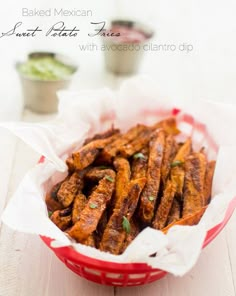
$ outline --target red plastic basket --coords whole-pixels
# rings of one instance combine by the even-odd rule
[[[40,236],[44,242],[68,268],[80,276],[97,283],[105,285],[125,287],[126,286],[135,286],[147,284],[157,280],[165,276],[168,273],[159,269],[154,269],[146,264],[140,263],[125,264],[102,261],[80,254],[71,247],[53,248],[51,244],[52,239]],[[232,215],[236,205],[236,196],[230,203],[223,221],[208,231],[204,242],[202,248],[206,247],[219,233],[225,226]],[[204,125],[198,123],[198,130],[205,133],[205,138],[207,138],[214,150],[218,150],[214,142],[206,131]],[[192,116],[184,114],[182,117],[182,121],[191,125],[194,120]],[[181,111],[178,109],[172,109],[172,115],[176,115]],[[154,111],[154,115],[157,115],[160,110],[158,111]],[[144,112],[146,115],[150,113],[150,110]],[[43,162],[44,158],[42,157],[39,162]]]
[[[108,262],[96,259],[80,254],[71,247],[52,248],[50,242],[51,244],[52,239],[40,236],[41,238],[48,247],[51,248],[56,255],[67,267],[80,276],[96,283],[113,286],[122,286],[120,287],[143,285],[157,280],[163,277],[167,274],[164,270],[154,269],[146,264],[140,263],[125,264]],[[203,248],[207,246],[220,232],[225,226],[232,215],[236,205],[236,196],[230,203],[223,221],[208,231],[203,246]]]

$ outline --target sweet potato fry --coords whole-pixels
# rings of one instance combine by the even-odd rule
[[[185,143],[182,144],[184,145],[181,145],[173,161],[174,162],[178,161],[180,162],[184,162],[187,156],[191,153],[192,149],[192,141],[190,137],[189,139],[187,139]]]
[[[99,181],[97,188],[92,193],[90,197],[89,195],[88,201],[85,207],[82,211],[80,215],[79,221],[77,221],[68,233],[71,237],[75,239],[79,242],[84,242],[96,229],[100,219],[102,215],[106,208],[107,203],[109,202],[112,196],[115,186],[115,173],[113,170],[108,179],[105,177]]]
[[[73,174],[62,183],[58,192],[57,195],[59,201],[64,207],[68,207],[73,201],[78,191],[82,190],[84,184],[83,179],[81,173],[75,172]]]
[[[59,190],[62,183],[63,182],[59,182],[52,187],[51,191],[46,194],[45,203],[46,201],[47,208],[51,211],[61,210],[63,207],[63,205],[58,201],[57,194]]]
[[[96,230],[95,233],[95,237],[96,247],[99,248],[100,243],[105,229],[107,225],[109,218],[109,216],[108,209],[106,209],[103,214],[100,220]]]
[[[82,147],[77,151],[72,153],[73,162],[75,169],[80,170],[82,170],[92,164],[98,155],[101,150],[106,146],[111,143],[116,139],[118,138],[118,134],[114,134],[114,135],[108,138],[95,140]]]
[[[164,151],[162,164],[161,171],[161,177],[163,185],[165,185],[167,178],[170,172],[171,167],[171,163],[172,163],[177,152],[178,146],[173,136],[171,135],[167,135],[166,137]]]
[[[141,178],[146,177],[148,161],[148,154],[149,150],[148,147],[146,147],[143,149],[138,153],[133,155],[132,165],[131,169],[132,179],[137,179]]]
[[[147,182],[145,187],[141,195],[139,213],[141,220],[146,223],[151,223],[154,215],[154,212],[157,201],[160,184],[161,176],[161,168],[164,150],[165,140],[165,134],[163,130],[159,130],[161,131],[156,131],[153,135],[149,145],[149,154],[147,174]]]
[[[165,120],[161,121],[157,123],[151,127],[144,130],[132,141],[123,146],[119,149],[120,153],[125,157],[129,157],[139,151],[149,143],[147,142],[149,142],[153,132],[158,129],[162,129],[168,134],[175,135],[179,133],[179,130],[177,129],[176,122],[175,118],[172,118],[172,117]]]
[[[176,198],[174,198],[170,212],[168,217],[167,224],[168,225],[177,221],[181,218],[181,209],[180,204]]]
[[[114,171],[108,168],[104,169],[99,167],[93,167],[95,168],[91,168],[85,175],[85,181],[88,181],[93,184],[99,182],[101,179],[106,178],[109,180],[110,178],[110,176],[112,173]],[[115,189],[116,187],[117,189],[114,193],[111,201],[108,205],[109,208],[113,207],[115,202],[115,197],[119,195],[117,194],[121,194],[121,192],[120,188],[124,190],[126,185],[125,184],[124,182],[123,187],[119,186],[119,182],[118,180],[120,176],[119,171],[118,172],[116,175]],[[90,185],[88,192],[87,190],[86,195],[90,195],[92,192],[92,191],[96,190],[96,185],[95,187],[91,187]]]
[[[105,147],[102,152],[100,158],[106,163],[111,163],[113,158],[116,156],[121,147],[122,147],[133,140],[134,139],[143,131],[149,128],[146,127],[146,126],[139,124],[127,131],[126,133],[119,137],[114,141]]]
[[[198,211],[183,218],[170,224],[166,227],[161,230],[165,233],[167,233],[170,228],[176,225],[188,225],[190,226],[198,224],[205,211],[207,207],[204,207],[198,210]]]
[[[123,220],[127,218],[127,223],[131,219],[136,208],[138,202],[139,196],[145,184],[146,178],[138,179],[130,181],[129,191],[128,195],[116,204],[112,215],[110,218],[106,228],[105,229],[100,245],[100,249],[103,251],[109,252],[113,254],[118,254],[121,252],[124,241],[126,236],[126,232],[123,226]]]
[[[139,233],[140,230],[137,221],[136,221],[132,219],[131,218],[130,225],[130,229],[131,227],[130,233],[126,233],[126,235],[121,251],[121,253],[123,253],[131,242],[132,242]]]
[[[113,205],[117,207],[117,204],[122,202],[124,197],[126,197],[128,193],[128,187],[130,179],[131,172],[130,171],[130,166],[128,160],[122,157],[116,157],[114,161],[114,165],[116,169],[117,174],[116,176],[115,195],[113,201]]]
[[[157,229],[161,229],[164,228],[167,222],[168,216],[171,209],[175,194],[176,190],[176,185],[170,180],[168,180],[166,184],[166,186],[164,190],[163,196],[161,199],[161,201],[153,221],[153,228]]]
[[[183,218],[194,213],[199,211],[204,205],[204,184],[206,168],[206,158],[204,154],[200,153],[193,153],[186,159],[185,164],[185,176],[184,191],[183,198],[184,196],[183,205]]]
[[[66,160],[66,162],[68,169],[69,173],[73,173],[76,169],[74,165],[73,158],[72,157],[68,157]]]
[[[120,130],[118,129],[114,129],[114,127],[112,127],[112,128],[102,133],[96,134],[92,137],[88,138],[84,141],[83,146],[86,145],[91,142],[95,140],[104,139],[108,138],[116,134],[120,133]]]
[[[86,197],[83,193],[79,192],[75,197],[73,205],[72,214],[72,221],[74,225],[79,219],[81,213],[85,206],[87,202],[87,198]]]
[[[187,156],[189,155],[192,149],[192,143],[190,137],[180,148],[177,153],[172,163],[171,164],[171,179],[176,185],[176,195],[181,201],[182,199],[183,192],[184,180],[185,173],[184,170],[183,165]]]
[[[112,172],[112,170],[108,168],[104,169],[99,167],[94,167],[89,170],[88,171],[85,175],[85,179],[89,181],[96,182],[100,181],[103,178],[107,176],[110,176],[111,172]]]
[[[122,226],[123,218],[123,214],[125,206],[124,204],[121,210],[114,209],[113,213],[105,229],[100,243],[99,248],[102,251],[109,252],[113,254],[119,254],[123,244],[126,235],[125,231]]]
[[[216,162],[214,161],[210,161],[207,165],[205,177],[204,192],[204,205],[205,205],[209,204],[211,197],[212,184],[213,178]]]
[[[138,204],[139,198],[140,195],[146,183],[147,179],[144,177],[140,178],[131,180],[129,187],[129,193],[127,205],[127,210],[126,217],[127,217],[129,221],[133,216]]]
[[[71,208],[69,208],[62,210],[58,210],[52,213],[51,217],[50,218],[53,223],[59,228],[63,231],[64,231],[70,226],[72,221],[71,218]]]
[[[155,130],[160,128],[162,129],[168,134],[172,135],[176,135],[180,133],[180,131],[177,127],[176,118],[172,117],[168,118],[158,122],[152,126],[152,129]]]
[[[138,136],[128,143],[127,144],[120,147],[119,151],[122,156],[128,158],[145,147],[148,143],[150,140],[153,130],[149,128],[144,129],[146,130],[141,131],[141,132]]]
[[[89,236],[83,243],[84,245],[92,247],[96,247],[94,234],[93,234],[89,235]]]

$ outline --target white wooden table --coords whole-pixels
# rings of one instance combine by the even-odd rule
[[[4,225],[0,224],[0,296],[44,296],[109,295],[130,296],[134,295],[191,296],[236,296],[236,212],[225,228],[220,234],[202,253],[196,265],[188,274],[181,278],[176,278],[170,275],[156,282],[143,287],[125,288],[116,288],[101,286],[87,281],[74,274],[64,266],[42,242],[37,236],[14,232]],[[183,97],[189,100],[204,98],[233,103],[236,98],[235,73],[236,60],[235,56],[236,44],[234,40],[236,29],[234,12],[235,4],[234,0],[220,1],[187,0],[177,1],[169,1],[153,0],[145,14],[146,18],[156,22],[159,29],[158,36],[163,42],[172,40],[173,42],[190,41],[194,44],[196,50],[191,54],[187,55],[179,54],[148,52],[141,68],[140,72],[154,75],[163,92],[174,97]],[[4,131],[0,129],[0,215],[24,175],[38,160],[39,156],[23,143]],[[0,75],[1,79],[0,92],[0,120],[15,120],[38,121],[45,120],[51,117],[37,115],[22,109],[19,88],[14,72],[9,68],[9,64],[16,57],[14,41],[7,43],[0,43],[0,51],[6,53],[6,59],[0,62]],[[80,66],[80,70],[72,88],[94,88],[102,86],[118,87],[120,79],[103,71],[101,53],[80,53],[75,47],[72,55],[77,56]],[[132,5],[130,0],[130,7],[126,11],[127,16],[141,17],[145,20],[142,7],[138,10],[137,6]],[[11,20],[4,17],[8,8],[16,7],[16,1],[10,0],[4,4],[5,10],[0,9],[0,20],[10,24]],[[63,42],[58,40],[58,44],[48,44],[48,49],[63,48]],[[18,41],[17,49],[20,54],[25,51],[24,42]],[[78,6],[82,1],[70,0],[71,8]],[[38,47],[43,43],[41,39],[39,43],[28,45],[27,49]],[[95,7],[95,1],[86,1],[91,7]],[[100,11],[105,9],[107,2],[103,2]],[[123,5],[128,7],[127,1],[120,1]],[[40,1],[42,8],[47,1]],[[64,44],[64,51],[69,52],[68,48]],[[96,3],[97,10],[101,2]],[[122,11],[122,5],[116,8],[121,10]],[[66,2],[58,1],[60,5]],[[16,9],[15,17],[19,15]]]
[[[229,296],[235,295],[236,273],[236,212],[226,227],[221,233],[207,248],[203,250],[199,260],[196,265],[188,274],[181,278],[176,278],[170,275],[167,276],[161,280],[143,287],[125,288],[114,288],[101,286],[87,281],[79,277],[65,267],[55,256],[42,242],[37,236],[20,233],[15,232],[1,224],[0,233],[0,296],[61,296],[68,295],[72,296],[77,295],[145,295],[149,296],[153,295],[174,296],[179,295],[206,296],[210,295]],[[3,208],[14,191],[25,173],[37,162],[39,156],[23,143],[15,138],[1,132],[1,151],[0,155],[1,171],[0,189],[1,199],[1,209]],[[42,119],[42,116],[37,116],[27,111],[22,115],[25,120],[37,120]]]

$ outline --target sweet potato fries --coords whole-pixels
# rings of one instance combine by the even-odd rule
[[[68,168],[68,176],[62,181],[54,186],[46,195],[46,202],[51,219],[61,230],[66,232],[74,241],[114,254],[121,254],[142,229],[149,226],[162,231],[166,233],[172,225],[193,225],[199,222],[211,198],[211,188],[215,165],[215,161],[208,161],[203,148],[199,151],[193,151],[191,138],[182,143],[177,143],[175,137],[179,132],[174,118],[168,118],[151,126],[139,124],[129,129],[126,133],[122,133],[117,129],[112,128],[104,133],[98,134],[85,140],[83,146],[72,154],[66,161]]]

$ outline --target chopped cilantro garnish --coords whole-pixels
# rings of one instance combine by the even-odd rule
[[[125,233],[130,233],[131,229],[129,220],[124,216],[123,217],[122,225],[123,229],[127,232]]]
[[[146,158],[143,153],[139,152],[141,153],[137,153],[133,155],[133,158],[136,159],[146,159]]]
[[[105,179],[111,182],[114,182],[113,178],[107,175],[106,174]]]
[[[178,166],[180,166],[184,164],[184,162],[177,160],[173,162],[172,161],[171,166],[172,168]]]
[[[89,207],[93,209],[98,207],[96,204],[92,203],[91,202],[89,206],[91,206]]]

